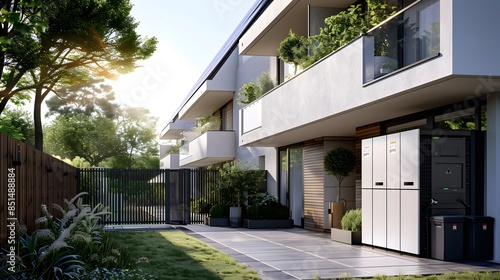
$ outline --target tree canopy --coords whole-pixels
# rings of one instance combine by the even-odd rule
[[[157,168],[159,164],[159,154],[156,136],[156,118],[151,117],[148,110],[143,108],[126,107],[118,110],[114,117],[110,118],[97,111],[92,111],[88,114],[63,111],[63,115],[59,112],[51,112],[57,116],[50,124],[45,126],[46,151],[54,155],[80,164],[81,160],[75,162],[75,158],[84,159],[90,166],[97,167],[122,168]],[[67,107],[63,102],[63,107]]]
[[[121,74],[131,72],[137,67],[136,62],[150,57],[155,51],[157,42],[156,38],[142,38],[136,31],[138,24],[130,14],[132,6],[129,0],[42,0],[37,14],[41,22],[46,23],[47,28],[40,32],[34,32],[27,37],[27,49],[32,51],[29,69],[24,71],[24,82],[20,77],[12,88],[5,87],[0,104],[0,114],[8,101],[18,93],[24,91],[31,91],[34,95],[34,107],[35,145],[37,149],[43,150],[43,132],[41,120],[41,105],[45,98],[51,93],[59,94],[65,92],[68,88],[102,78],[112,79]]]

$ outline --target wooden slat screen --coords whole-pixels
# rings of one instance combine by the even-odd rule
[[[15,168],[16,197],[15,216],[21,225],[26,225],[30,233],[36,229],[35,220],[41,216],[41,205],[46,204],[49,211],[54,214],[52,205],[55,203],[64,206],[64,198],[70,199],[77,194],[77,169],[55,158],[19,141],[0,133],[0,242],[0,246],[5,246],[8,235],[7,226],[8,222],[8,181],[10,169]],[[15,165],[13,161],[19,159],[20,165]]]
[[[324,176],[323,159],[324,155],[323,140],[319,141],[313,141],[304,143],[303,155],[304,177],[304,228],[309,230],[324,231]]]

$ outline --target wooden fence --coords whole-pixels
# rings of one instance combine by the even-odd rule
[[[26,225],[30,233],[38,228],[34,221],[41,216],[41,204],[46,205],[50,213],[54,213],[52,205],[56,203],[64,207],[64,198],[70,199],[77,194],[77,179],[78,173],[76,168],[21,142],[0,133],[0,246],[5,247],[10,231],[8,225],[17,218],[21,225]]]

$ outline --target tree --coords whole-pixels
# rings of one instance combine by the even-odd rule
[[[95,114],[101,115],[109,118],[113,118],[120,112],[119,105],[113,102],[116,98],[111,86],[102,83],[103,80],[96,80],[88,83],[77,85],[64,89],[57,95],[55,95],[45,102],[49,111],[45,116],[76,114],[84,114],[88,115]]]
[[[119,111],[115,118],[109,118],[96,111],[92,111],[88,114],[76,113],[72,110],[56,117],[54,121],[46,127],[46,151],[59,157],[72,159],[80,157],[89,162],[91,166],[97,166],[113,168],[158,168],[159,160],[156,130],[156,118],[149,116],[149,110],[142,108],[126,107]],[[62,106],[66,106],[63,102]]]
[[[28,90],[34,91],[34,107],[35,145],[37,149],[43,150],[43,130],[41,120],[41,104],[48,95],[53,92],[57,94],[69,87],[84,83],[101,78],[113,79],[120,74],[131,72],[136,68],[136,61],[145,59],[151,56],[155,50],[157,42],[156,38],[142,39],[135,31],[138,25],[130,14],[132,6],[129,0],[54,0],[43,2],[41,17],[47,24],[48,28],[36,37],[36,42],[39,50],[36,54],[36,68],[28,72],[26,84],[18,88],[17,91]]]
[[[91,116],[80,114],[78,115],[62,115],[57,117],[50,125],[46,127],[47,132],[45,136],[47,140],[46,150],[50,153],[65,158],[74,158],[78,156],[86,160],[90,165],[95,167],[100,165],[100,163],[120,152],[121,143],[119,137],[117,137],[117,130],[116,125],[111,119],[101,116]]]
[[[335,176],[338,182],[339,186],[337,197],[337,202],[341,201],[340,200],[340,189],[342,181],[355,169],[356,165],[356,157],[353,151],[346,148],[341,147],[337,147],[329,151],[324,158],[324,167],[328,174]]]
[[[127,107],[123,110],[123,114],[117,118],[116,124],[117,128],[117,134],[120,140],[121,146],[120,152],[115,155],[112,159],[109,167],[116,168],[157,168],[159,165],[158,147],[156,129],[156,123],[157,119],[149,116],[149,110],[142,108]]]
[[[17,95],[18,101],[28,96],[22,93],[22,89],[15,88],[22,79],[26,72],[36,67],[38,60],[38,54],[40,49],[40,45],[34,37],[44,31],[47,26],[46,22],[41,19],[40,14],[42,7],[42,0],[10,0],[6,1],[1,1],[0,6],[1,11],[0,14],[0,114],[4,111],[9,100]]]

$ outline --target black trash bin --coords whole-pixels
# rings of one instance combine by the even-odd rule
[[[489,260],[493,259],[493,228],[494,218],[485,216],[464,216],[465,221],[464,238],[464,254],[466,259],[474,260],[479,261]]]
[[[464,220],[463,216],[434,216],[430,217],[431,245],[431,257],[437,259],[448,261],[455,260],[462,260],[464,257],[463,242],[464,244]]]

